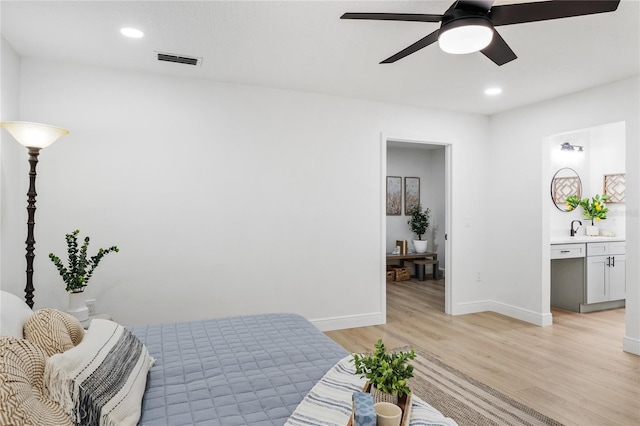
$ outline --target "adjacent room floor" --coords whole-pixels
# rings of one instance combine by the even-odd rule
[[[483,313],[458,316],[444,315],[444,280],[421,282],[413,279],[409,281],[387,283],[387,325],[327,332],[325,333],[350,351],[359,352],[370,351],[378,337],[389,347],[411,346],[423,349],[478,380],[567,425],[640,425],[640,357],[621,351],[625,326],[624,309],[620,309],[583,314],[553,309],[554,326],[539,327],[494,313]]]

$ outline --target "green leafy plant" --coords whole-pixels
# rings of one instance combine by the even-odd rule
[[[422,212],[422,207],[419,203],[415,208],[410,211],[411,219],[407,222],[410,226],[411,231],[417,235],[419,240],[421,240],[423,234],[425,234],[430,224],[430,215],[431,213],[429,208],[423,211]]]
[[[79,230],[76,230],[65,236],[68,249],[68,267],[64,266],[60,258],[50,252],[49,257],[58,270],[66,285],[66,291],[75,293],[82,292],[87,285],[94,271],[104,256],[112,252],[119,252],[118,246],[113,246],[106,249],[100,248],[96,255],[87,258],[87,252],[90,240],[90,237],[85,237],[83,245],[78,248],[78,238]]]
[[[590,200],[588,197],[581,200],[575,195],[571,195],[566,198],[565,203],[568,207],[570,211],[580,206],[582,207],[584,217],[591,220],[591,225],[594,225],[594,220],[598,221],[607,219],[607,213],[609,210],[605,205],[606,201],[611,197],[608,195],[601,195],[597,194]]]
[[[356,374],[360,374],[367,378],[371,384],[380,391],[400,396],[411,393],[411,391],[407,384],[407,380],[413,377],[413,366],[409,364],[409,360],[414,360],[416,355],[414,350],[406,352],[400,351],[389,353],[380,338],[375,345],[373,354],[366,356],[365,355],[353,354],[353,359],[356,369]]]

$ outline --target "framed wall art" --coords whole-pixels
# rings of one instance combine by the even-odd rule
[[[603,193],[610,196],[608,203],[625,203],[626,181],[626,176],[623,172],[622,174],[610,174],[604,175],[603,180]]]
[[[386,215],[401,215],[402,203],[402,178],[395,176],[387,176],[386,189]]]
[[[413,210],[420,205],[420,177],[405,177],[405,215],[410,215]]]

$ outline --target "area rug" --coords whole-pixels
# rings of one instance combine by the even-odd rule
[[[558,425],[562,424],[476,380],[423,351],[416,351],[418,356],[412,363],[414,367],[414,377],[411,386],[415,394],[447,416],[453,419],[460,425]],[[411,348],[405,347],[396,349],[406,351]]]

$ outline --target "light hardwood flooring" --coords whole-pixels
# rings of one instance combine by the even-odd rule
[[[451,366],[566,425],[640,425],[640,357],[622,351],[622,340],[624,333],[624,309],[581,314],[556,309],[552,310],[554,325],[546,327],[539,327],[494,313],[484,313],[450,316],[444,314],[444,280],[420,282],[414,280],[387,284],[387,324],[383,325],[327,332],[326,334],[351,352],[370,351],[378,338],[382,338],[387,347],[411,346],[422,349],[438,357]]]

